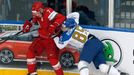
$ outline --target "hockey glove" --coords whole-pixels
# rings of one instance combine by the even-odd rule
[[[30,31],[30,29],[32,26],[31,22],[30,22],[27,20],[26,20],[23,26],[22,32],[25,33]]]

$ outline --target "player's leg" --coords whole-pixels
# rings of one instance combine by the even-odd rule
[[[44,42],[48,44],[44,46],[46,46],[45,49],[46,47],[46,52],[48,59],[56,74],[57,75],[64,75],[61,65],[58,59],[59,55],[58,54],[59,52],[57,51],[59,51],[56,46],[56,45],[53,40],[49,40],[49,42],[50,43]]]
[[[42,49],[39,44],[39,41],[42,41],[38,38],[36,39],[35,39],[29,48],[29,49],[27,53],[27,65],[28,71],[28,75],[37,75],[37,70],[36,72],[37,69],[36,60],[35,56],[41,54],[43,50]]]
[[[81,60],[80,60],[78,64],[78,69],[80,73],[80,75],[89,75],[89,66],[88,68],[89,64],[87,61]]]
[[[94,64],[97,69],[100,69],[101,72],[106,73],[110,75],[120,75],[120,72],[119,74],[118,70],[111,66],[106,65],[106,61],[104,55],[103,49],[104,47],[101,41],[97,39],[93,40],[96,42],[96,48],[98,52],[97,51],[97,56],[96,54],[94,61],[93,59]]]
[[[89,72],[89,66],[88,68],[89,65],[92,61],[97,53],[96,51],[96,47],[95,44],[97,44],[93,42],[95,41],[91,39],[92,40],[88,40],[85,44],[81,52],[80,53],[80,62],[78,63],[78,67],[80,74],[81,75],[89,75],[90,70]]]
[[[120,73],[117,69],[112,66],[110,66],[106,64],[100,64],[99,67],[100,71],[104,73],[107,73],[109,75],[120,75]]]
[[[35,53],[32,51],[28,51],[27,54],[27,65],[28,71],[28,75],[37,75],[36,68],[36,62]]]
[[[122,72],[121,72],[114,67],[106,64],[101,64],[100,63],[99,68],[101,71],[101,72],[106,73],[109,75],[130,75],[128,73]]]
[[[101,72],[102,72],[109,75],[129,75],[127,73],[121,72],[120,72],[114,67],[106,64],[105,61],[104,55],[103,51],[100,51],[98,55],[97,54],[95,61],[94,59],[94,63],[97,69],[98,68],[99,68]]]
[[[64,75],[60,62],[59,63],[58,58],[53,57],[49,57],[49,59],[48,59],[54,70],[56,74],[57,75]]]

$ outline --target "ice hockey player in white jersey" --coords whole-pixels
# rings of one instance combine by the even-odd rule
[[[104,47],[101,41],[93,35],[88,31],[84,29],[80,26],[78,25],[79,23],[79,13],[75,12],[73,13],[72,13],[68,15],[66,20],[65,21],[62,26],[62,30],[63,32],[60,37],[55,37],[54,40],[58,48],[61,49],[63,48],[69,44],[77,48],[81,48],[83,50],[80,53],[80,60],[78,64],[78,69],[80,73],[80,75],[89,75],[89,68],[88,68],[90,63],[93,62],[96,68],[98,69],[105,74],[112,75],[130,75],[124,72],[119,72],[117,69],[112,66],[106,64],[106,62],[103,51],[103,47]]]

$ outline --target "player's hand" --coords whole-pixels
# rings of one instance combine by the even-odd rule
[[[32,27],[32,23],[27,20],[26,20],[23,26],[22,32],[24,33],[29,32],[31,27]]]

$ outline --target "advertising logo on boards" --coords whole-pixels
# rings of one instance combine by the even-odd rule
[[[107,63],[116,67],[118,67],[120,65],[122,58],[122,51],[120,46],[115,40],[109,39],[102,39],[104,40],[100,40],[103,42],[104,46],[104,53]]]

